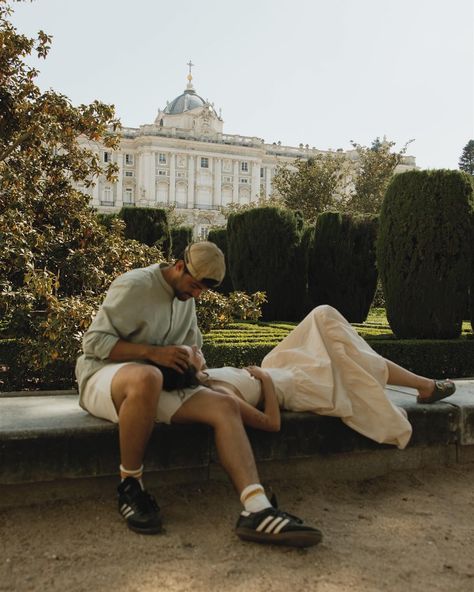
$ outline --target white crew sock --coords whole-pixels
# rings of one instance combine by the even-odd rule
[[[258,484],[251,484],[244,488],[240,495],[240,501],[248,512],[258,512],[272,506],[265,493],[263,486],[257,483]]]
[[[121,463],[120,467],[120,474],[122,483],[127,477],[132,477],[138,481],[142,489],[144,489],[142,479],[144,468],[143,464],[137,469],[131,469],[133,470],[126,469]]]

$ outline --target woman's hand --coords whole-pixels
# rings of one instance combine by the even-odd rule
[[[269,376],[267,372],[258,366],[248,366],[244,368],[244,369],[249,372],[250,375],[257,379],[261,381],[265,379],[265,378],[269,378]]]

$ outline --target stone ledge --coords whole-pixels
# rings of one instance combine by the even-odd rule
[[[427,406],[417,405],[412,390],[388,388],[387,395],[398,405],[405,408],[414,430],[412,439],[406,451],[398,451],[395,447],[378,444],[346,427],[339,419],[311,414],[286,412],[282,414],[282,428],[279,434],[248,430],[257,461],[262,470],[271,464],[302,462],[312,462],[322,466],[329,459],[338,459],[338,473],[344,472],[342,466],[350,474],[354,466],[361,458],[360,453],[383,453],[384,465],[390,471],[391,458],[408,458],[407,453],[412,449],[428,449],[445,451],[434,455],[440,465],[455,460],[469,463],[473,456],[469,450],[474,442],[474,381],[457,381],[458,391],[449,401]],[[119,462],[118,431],[116,425],[90,416],[77,405],[77,394],[55,393],[8,397],[5,393],[0,400],[0,485],[47,482],[116,475]],[[218,470],[211,429],[199,425],[171,426],[160,424],[155,427],[145,460],[147,471],[160,473],[178,471],[209,477]]]

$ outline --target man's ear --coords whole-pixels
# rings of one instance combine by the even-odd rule
[[[184,271],[185,267],[184,261],[180,259],[176,261],[174,266],[177,272],[181,273]]]

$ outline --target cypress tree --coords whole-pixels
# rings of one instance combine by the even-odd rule
[[[396,175],[392,180],[387,190],[381,211],[377,251],[377,260],[385,295],[387,316],[392,329],[399,338],[455,338],[460,335],[467,292],[470,280],[473,207],[473,189],[468,175],[459,171],[439,170],[411,171]]]
[[[318,216],[309,248],[308,261],[308,290],[314,306],[328,304],[340,311],[350,322],[362,323],[366,320],[374,295],[378,277],[375,259],[375,246],[377,227],[377,216],[353,216],[336,212],[325,212]]]
[[[174,259],[178,259],[182,256],[186,246],[192,242],[193,234],[193,227],[184,225],[185,226],[175,226],[170,229],[171,245],[171,254]]]
[[[169,258],[171,242],[167,213],[165,209],[138,207],[124,207],[120,210],[119,215],[125,222],[125,238],[133,239],[150,246],[157,246],[162,250],[165,257]]]
[[[233,291],[233,287],[231,278],[230,274],[228,258],[227,251],[227,229],[224,227],[220,228],[215,228],[210,230],[208,234],[208,240],[216,244],[221,250],[224,254],[226,265],[226,274],[223,281],[220,286],[216,288],[216,292],[217,291],[224,294],[228,294]]]
[[[470,175],[474,175],[474,140],[470,140],[463,149],[460,159],[458,164],[460,169],[470,174]]]
[[[234,289],[248,292],[265,291],[268,302],[263,305],[262,312],[264,320],[300,320],[307,310],[303,310],[306,300],[306,272],[302,250],[303,224],[300,216],[291,211],[273,207],[262,207],[234,213],[229,216],[227,227],[228,251],[229,268]]]

